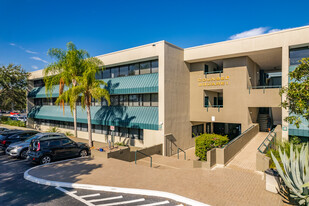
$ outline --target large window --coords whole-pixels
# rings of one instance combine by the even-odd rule
[[[309,47],[301,47],[303,48],[290,49],[290,65],[297,65],[301,63],[299,61],[303,58],[308,58],[309,56]]]
[[[202,124],[198,125],[192,126],[192,137],[199,136],[199,135],[204,133],[204,126],[205,125]]]
[[[110,78],[122,77],[127,76],[136,75],[153,73],[157,73],[158,71],[158,60],[154,60],[152,61],[148,61],[137,63],[126,65],[121,66],[119,67],[115,67],[107,68],[103,71],[96,74],[96,78],[98,79],[103,78],[103,79]]]

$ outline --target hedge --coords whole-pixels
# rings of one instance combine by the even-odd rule
[[[195,155],[201,160],[207,161],[207,151],[208,151],[214,148],[219,148],[226,144],[229,140],[226,134],[225,136],[224,136],[216,134],[210,134],[204,133],[206,134],[201,134],[200,136],[196,137],[195,142]]]

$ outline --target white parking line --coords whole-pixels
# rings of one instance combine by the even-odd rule
[[[93,202],[106,201],[110,200],[119,199],[123,198],[123,196],[115,196],[117,197],[112,197],[99,199],[87,200],[92,203]]]
[[[94,194],[92,194],[80,196],[78,197],[82,198],[86,198],[91,197],[100,196],[100,194],[98,193]]]
[[[80,201],[81,202],[82,202],[88,206],[95,206],[95,205],[91,203],[86,200],[85,200],[74,194],[76,191],[73,193],[66,190],[60,187],[56,187],[56,189],[57,189],[74,198]]]
[[[6,163],[3,164],[5,165],[9,165],[21,162],[24,162],[28,160],[19,160],[21,161],[16,160],[14,161],[10,161]]]
[[[118,202],[111,203],[96,205],[99,206],[110,206],[119,205],[128,204],[132,203],[145,201],[145,199],[143,198],[139,199],[126,201],[120,202]]]
[[[154,206],[167,204],[171,203],[167,200],[165,201],[153,203],[141,205],[138,206]]]

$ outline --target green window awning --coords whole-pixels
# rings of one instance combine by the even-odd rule
[[[138,128],[143,129],[158,130],[158,107],[115,107],[113,106],[107,107],[92,106],[91,109],[92,124],[124,127],[131,128]],[[65,106],[64,115],[63,110],[60,106],[38,106],[32,108],[28,115],[29,118],[44,119],[48,120],[65,121],[73,122],[73,116],[71,113],[69,106]],[[77,122],[82,123],[87,123],[87,115],[86,110],[83,110],[79,105],[77,108]]]
[[[151,74],[147,74],[132,76],[121,77],[108,79],[104,79],[104,80],[107,84],[107,86],[101,86],[107,88],[111,95],[112,94],[128,94],[151,93],[157,93],[158,91],[158,73],[155,73]],[[35,88],[29,92],[28,97],[31,98],[46,98],[47,96],[45,91],[45,87],[37,87]],[[59,95],[59,85],[55,85],[53,92],[51,97],[58,97]]]

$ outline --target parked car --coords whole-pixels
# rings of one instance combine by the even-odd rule
[[[33,141],[40,138],[49,137],[67,137],[63,134],[55,133],[39,133],[37,134],[32,136],[23,141],[10,144],[7,148],[6,150],[6,154],[10,155],[10,156],[24,159],[27,158],[27,154],[29,147],[29,146],[31,143]]]
[[[10,131],[10,130],[4,127],[0,127],[0,134],[5,132]]]
[[[27,117],[25,116],[19,116],[21,117],[17,117],[17,120],[24,122],[28,121],[27,120]]]
[[[23,141],[27,139],[27,138],[36,134],[40,132],[32,130],[31,130],[13,130],[0,134],[0,149],[5,150],[11,144],[17,142]]]
[[[81,156],[82,157],[90,155],[91,153],[90,149],[88,145],[84,143],[77,143],[71,140],[70,138],[61,136],[62,137],[46,137],[37,139],[33,141],[32,142],[29,147],[28,158],[33,162],[35,162],[41,164],[46,164],[56,160],[69,158]]]
[[[10,112],[10,115],[19,115],[17,116],[21,115],[17,112]]]

